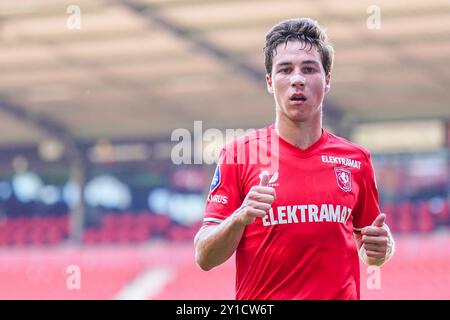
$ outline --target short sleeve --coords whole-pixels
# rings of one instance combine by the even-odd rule
[[[241,180],[239,174],[239,167],[234,158],[224,149],[222,149],[217,166],[214,173],[209,192],[206,201],[205,213],[203,221],[204,224],[209,224],[220,223],[241,206],[243,200],[241,188]]]
[[[363,170],[364,170],[361,174],[361,186],[360,191],[357,202],[355,213],[353,220],[354,232],[360,232],[362,228],[371,225],[375,219],[380,213],[378,198],[378,192],[376,183],[375,178],[374,169],[371,160],[370,153],[367,156],[367,163]]]

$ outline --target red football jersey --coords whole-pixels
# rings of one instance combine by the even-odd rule
[[[268,170],[270,175],[269,185],[276,190],[276,198],[269,213],[263,218],[257,218],[254,223],[247,225],[236,252],[236,299],[360,299],[360,287],[359,259],[353,233],[371,224],[379,214],[378,196],[373,169],[368,151],[323,129],[320,139],[306,150],[301,150],[279,137],[272,125],[235,140],[222,149],[219,162],[214,175],[206,205],[204,224],[220,223],[240,207],[251,187],[259,184],[261,171]]]

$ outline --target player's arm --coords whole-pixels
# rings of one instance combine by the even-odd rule
[[[270,209],[272,204],[275,199],[275,192],[274,188],[268,186],[269,176],[267,172],[262,172],[259,186],[253,186],[248,193],[240,208],[238,209],[226,219],[218,225],[206,225],[201,228],[194,239],[195,255],[196,261],[200,268],[206,271],[211,269],[221,264],[231,257],[235,251],[242,237],[246,225],[254,222],[256,218],[261,218],[265,216]]]
[[[380,266],[391,258],[395,250],[395,242],[390,231],[388,226],[384,223],[386,215],[381,213],[370,226],[365,227],[359,231],[354,233],[360,259],[366,264]]]

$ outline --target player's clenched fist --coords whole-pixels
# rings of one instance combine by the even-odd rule
[[[271,207],[276,197],[275,189],[273,187],[269,187],[269,174],[267,171],[263,171],[260,176],[260,182],[258,186],[253,186],[249,191],[240,208],[236,210],[235,214],[239,221],[245,225],[249,224],[254,222],[257,217],[262,218],[267,214]]]

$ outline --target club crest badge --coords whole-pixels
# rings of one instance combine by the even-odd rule
[[[340,167],[335,167],[334,169],[338,186],[344,191],[349,193],[352,189],[352,182],[351,171],[347,169]]]

